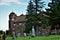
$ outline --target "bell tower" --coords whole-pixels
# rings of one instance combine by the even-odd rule
[[[16,28],[14,26],[14,22],[17,16],[14,12],[11,12],[9,16],[9,31],[11,35],[13,31],[16,31],[12,29]]]

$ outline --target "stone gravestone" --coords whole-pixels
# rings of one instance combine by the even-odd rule
[[[35,30],[33,25],[32,27],[32,31],[31,36],[34,37],[35,35]]]
[[[25,38],[26,37],[26,33],[24,33]]]

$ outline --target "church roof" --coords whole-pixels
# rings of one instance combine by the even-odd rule
[[[26,21],[26,16],[24,15],[22,16],[17,16],[14,22],[19,22]]]

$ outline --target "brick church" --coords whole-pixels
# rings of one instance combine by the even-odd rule
[[[17,35],[21,35],[22,36],[24,32],[25,28],[26,16],[24,15],[18,16],[13,12],[11,12],[9,16],[9,33],[10,35],[14,34]],[[37,27],[36,30],[37,28],[36,33],[36,34],[40,35],[38,34],[43,35],[44,35],[50,32],[53,33],[59,33],[60,35],[60,29],[58,29],[54,30],[56,29],[51,30],[51,26],[49,26],[45,29],[41,28],[43,27]],[[58,25],[55,27],[57,27],[59,28],[60,26],[58,27]]]
[[[25,15],[21,16],[17,16],[14,12],[11,12],[9,16],[9,31],[11,35],[14,33],[17,35],[23,35],[23,31],[25,27],[24,25],[25,25],[26,18],[25,20],[26,16]]]
[[[25,27],[26,16],[25,15],[19,16],[18,16],[13,12],[11,12],[9,16],[9,31],[11,36],[14,32],[15,34],[16,35],[23,35]],[[40,30],[41,34],[42,32],[46,31],[46,29],[42,29],[42,27],[37,27],[36,30],[37,28],[36,32],[36,34],[37,36]],[[47,30],[49,31],[50,30],[50,26]]]

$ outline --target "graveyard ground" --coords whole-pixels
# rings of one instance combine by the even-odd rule
[[[18,37],[14,40],[60,40],[60,35],[51,35],[49,36],[42,36],[30,37],[31,36],[23,37]],[[7,37],[6,40],[12,40],[12,38],[11,37]]]

